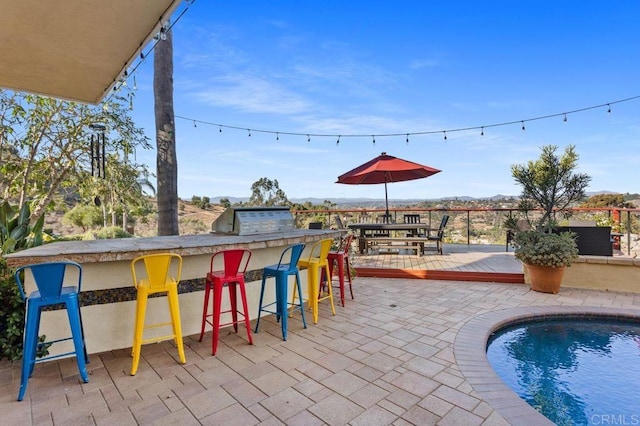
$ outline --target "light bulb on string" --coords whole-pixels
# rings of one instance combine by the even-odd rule
[[[607,113],[610,114],[611,112],[611,108],[610,104],[607,104],[608,108]]]
[[[447,136],[446,131],[443,131],[444,136],[443,139],[446,140],[447,140]]]
[[[521,121],[522,125],[522,130],[525,131],[526,130],[525,127],[524,121]]]
[[[563,121],[566,122],[568,121],[566,113],[564,115]]]
[[[196,128],[197,128],[197,125],[195,119],[193,122],[193,127]]]
[[[406,134],[406,143],[408,146],[409,142],[409,134]]]
[[[372,135],[372,142],[374,146],[376,142],[375,138],[375,135]]]
[[[481,136],[484,136],[484,127],[481,127]]]
[[[339,145],[340,141],[340,135],[339,135],[336,142],[336,145]]]
[[[276,135],[276,141],[279,141],[279,132],[277,132]]]
[[[219,126],[219,133],[222,133],[222,126]]]
[[[249,129],[247,129],[248,133],[248,137],[251,137],[251,130]]]
[[[307,134],[307,141],[309,144],[310,140],[310,135]]]

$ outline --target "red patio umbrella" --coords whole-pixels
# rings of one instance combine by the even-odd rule
[[[337,183],[358,185],[363,184],[376,184],[385,183],[386,218],[389,214],[387,188],[387,182],[398,182],[424,178],[442,171],[437,169],[410,161],[391,156],[383,152],[381,155],[345,173],[338,177]]]

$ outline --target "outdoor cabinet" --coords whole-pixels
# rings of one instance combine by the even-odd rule
[[[570,231],[576,234],[576,242],[578,249],[580,255],[613,256],[613,251],[611,235],[611,227],[589,226],[562,226],[554,228],[554,232],[558,233]]]

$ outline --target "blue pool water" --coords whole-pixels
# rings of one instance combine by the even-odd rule
[[[625,321],[621,322],[602,318],[569,318],[536,321],[517,324],[497,331],[488,342],[487,357],[494,370],[508,386],[529,404],[555,423],[561,425],[640,425],[640,322]]]

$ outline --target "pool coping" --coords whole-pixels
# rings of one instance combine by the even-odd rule
[[[492,333],[503,327],[526,320],[566,316],[598,316],[623,319],[640,319],[640,311],[632,309],[625,309],[605,307],[567,306],[535,306],[511,308],[485,313],[470,320],[459,331],[454,342],[454,355],[461,372],[467,381],[483,400],[507,421],[512,424],[525,425],[555,425],[552,422],[520,398],[495,372],[488,361],[486,351],[487,343]]]

